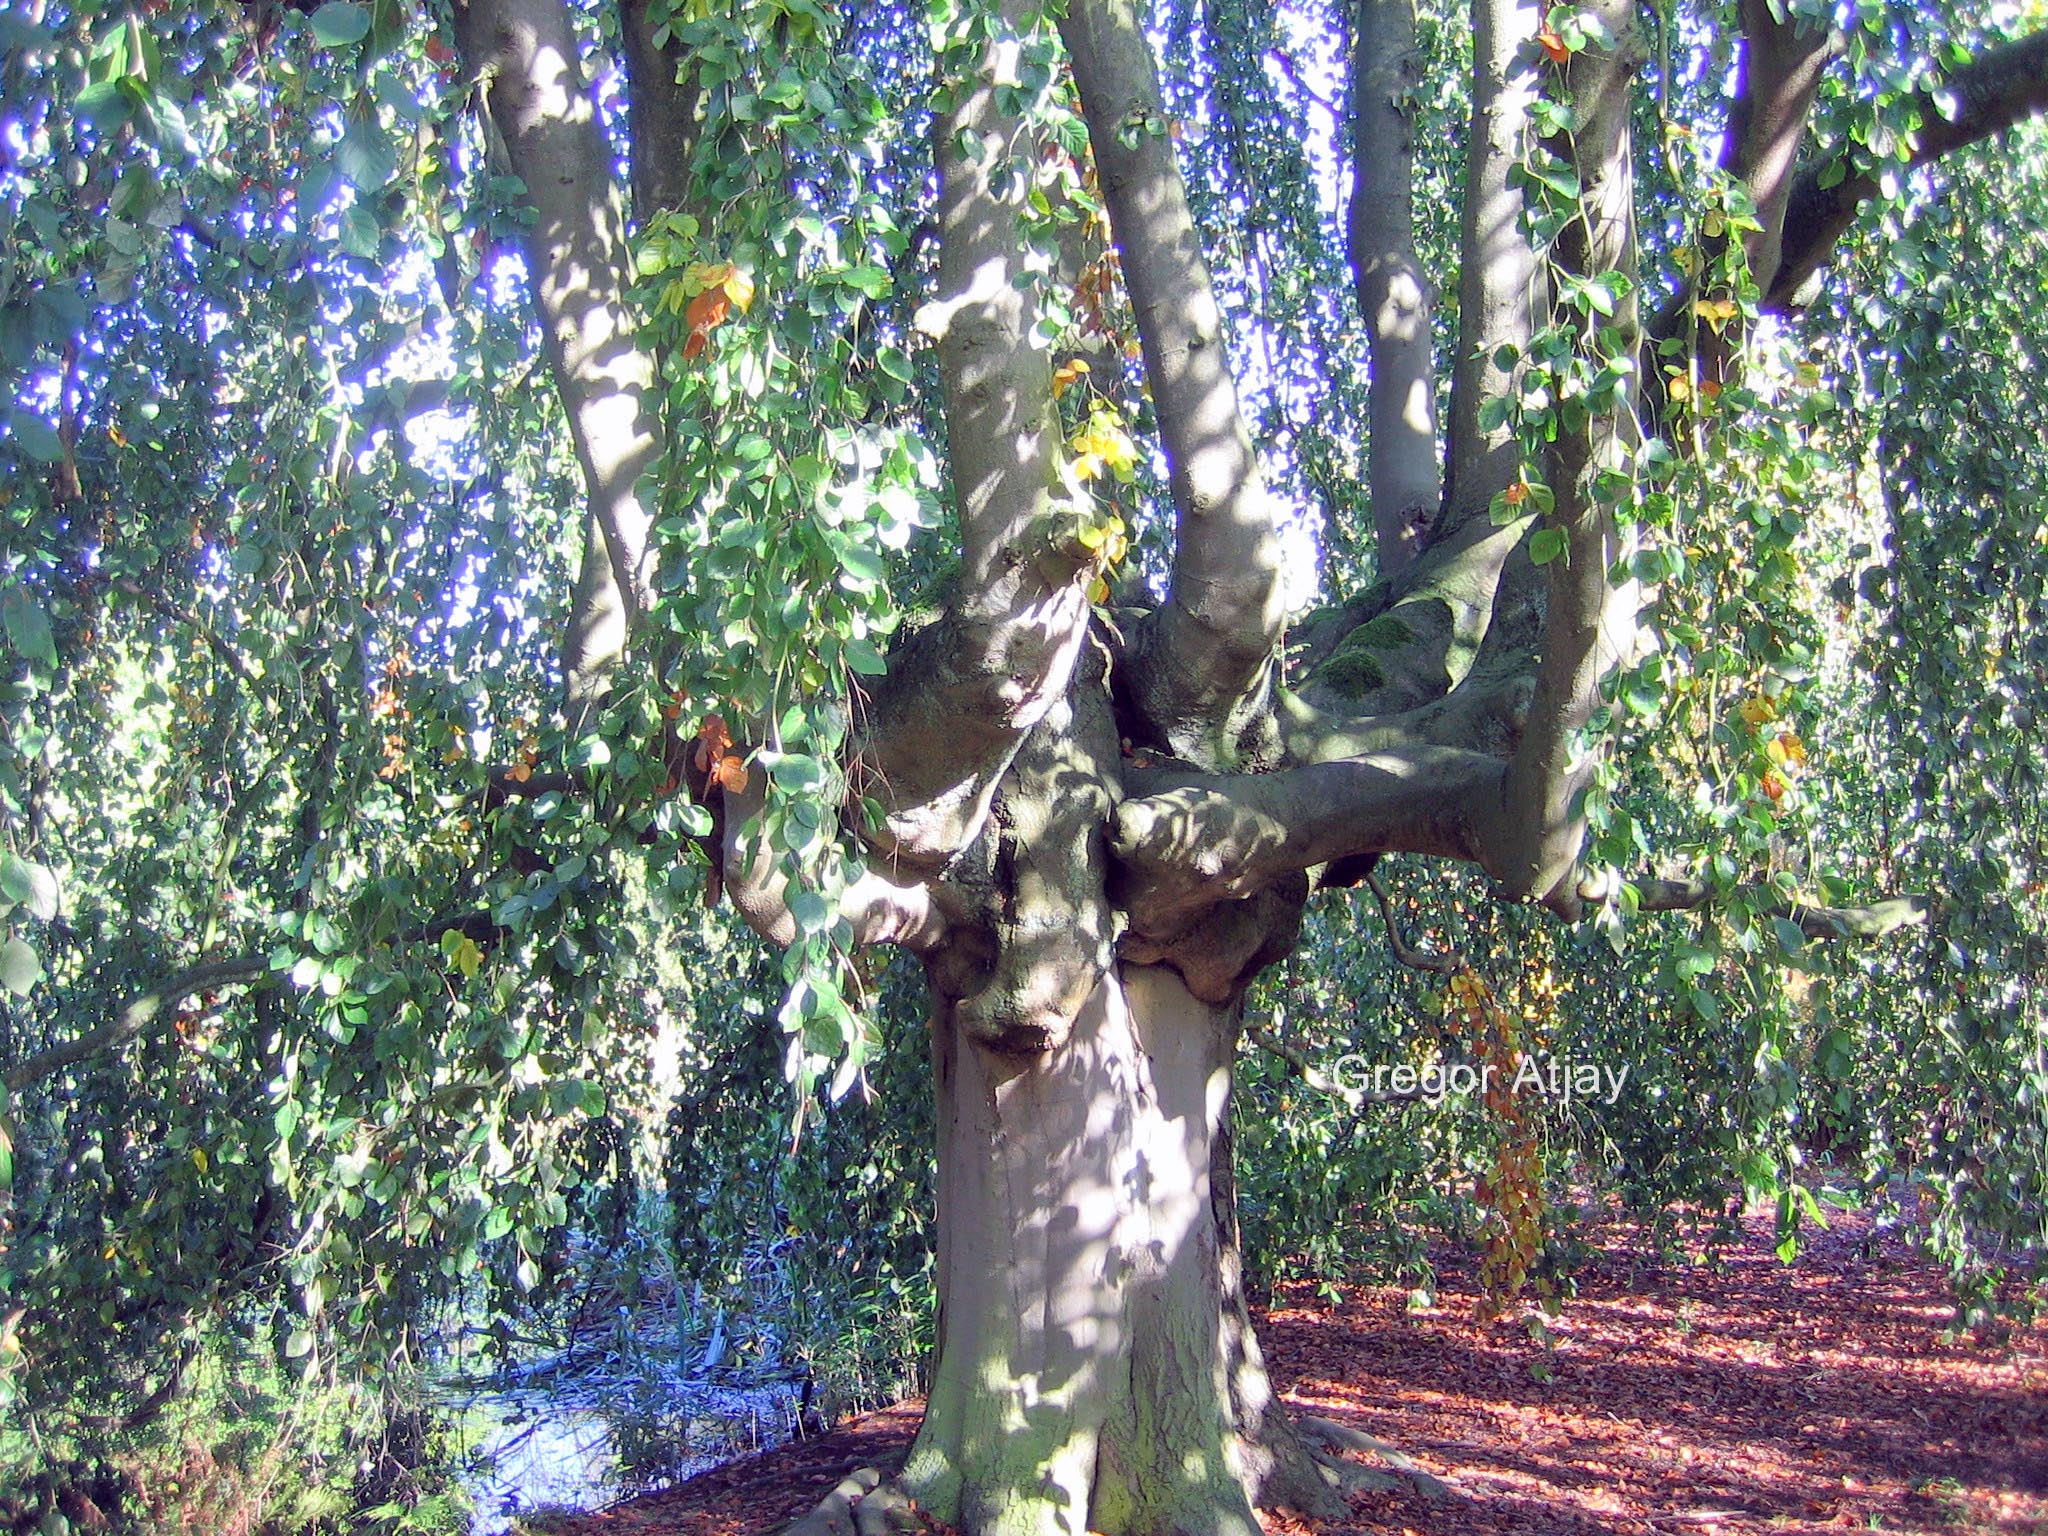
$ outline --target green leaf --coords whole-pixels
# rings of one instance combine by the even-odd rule
[[[381,230],[374,215],[360,205],[353,205],[341,215],[339,234],[340,242],[345,252],[367,261],[376,259],[381,238]]]
[[[11,419],[10,428],[13,439],[29,457],[46,464],[55,463],[62,459],[64,450],[62,441],[57,431],[38,416],[22,412]]]
[[[0,627],[4,627],[9,642],[19,655],[48,667],[54,667],[58,660],[50,623],[44,610],[26,590],[17,586],[0,599]]]
[[[1805,935],[1798,925],[1783,917],[1773,918],[1773,928],[1780,946],[1787,955],[1798,955],[1804,950],[1806,942]]]
[[[805,889],[797,892],[790,899],[789,906],[791,915],[803,933],[821,932],[830,925],[832,913],[823,895],[813,890]]]
[[[389,185],[396,172],[397,157],[389,142],[372,123],[354,123],[345,133],[336,148],[336,162],[342,173],[352,185],[363,191],[378,191]]]
[[[131,108],[130,96],[121,88],[121,81],[109,79],[88,84],[75,98],[74,107],[77,116],[102,135],[111,135],[128,121]]]
[[[1532,562],[1538,565],[1545,565],[1557,559],[1565,554],[1568,542],[1566,532],[1560,528],[1548,527],[1536,530],[1530,537],[1529,551]]]
[[[870,583],[880,582],[886,574],[886,568],[880,555],[866,546],[848,543],[838,551],[842,570],[859,581]]]
[[[54,920],[59,912],[59,889],[55,874],[48,868],[9,852],[0,856],[0,888],[10,900],[27,907],[39,919],[46,922]]]
[[[310,19],[311,28],[317,41],[328,48],[339,48],[360,42],[370,31],[371,16],[368,8],[351,0],[330,0],[315,11]]]
[[[35,950],[18,937],[10,937],[0,948],[0,986],[17,996],[26,996],[43,978],[44,972]]]
[[[887,670],[886,661],[868,640],[858,637],[850,637],[844,643],[843,649],[848,665],[853,671],[866,675],[877,676],[885,674]]]

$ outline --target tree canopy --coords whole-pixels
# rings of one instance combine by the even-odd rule
[[[1266,1392],[1246,1317],[1240,1214],[1260,1272],[1336,1261],[1462,1204],[1501,1302],[1547,1274],[1563,1190],[1590,1186],[1652,1209],[1770,1194],[1789,1248],[1825,1190],[1914,1188],[1923,1226],[1972,1302],[2010,1301],[2048,1242],[2048,862],[2037,719],[2048,650],[2047,353],[2048,31],[2039,5],[1305,0],[827,5],[807,0],[33,1],[0,14],[0,621],[0,1069],[0,1399],[28,1417],[134,1419],[221,1329],[256,1335],[297,1366],[407,1370],[447,1304],[556,1285],[565,1247],[667,1181],[684,1241],[790,1215],[739,1187],[797,1146],[863,1178],[840,1210],[880,1283],[936,1286],[940,1318],[926,1430],[893,1496],[978,1531],[1243,1529],[1253,1502],[1315,1507],[1325,1480]],[[1502,1092],[1455,1113],[1332,1079],[1338,1056],[1493,1064],[1576,1051],[1638,1073],[1602,1115]],[[936,1122],[938,1235],[904,1209],[926,1185],[926,1116]],[[928,1010],[933,1098],[908,1020]]]

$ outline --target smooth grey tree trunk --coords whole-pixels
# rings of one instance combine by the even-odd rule
[[[1329,1511],[1332,1495],[1275,1405],[1243,1308],[1229,1190],[1212,1182],[1212,1163],[1224,1149],[1237,1010],[1203,1004],[1165,967],[1116,966],[1103,976],[1061,1051],[1031,1056],[991,1052],[962,1033],[943,1008],[932,1024],[938,1098],[940,1343],[924,1425],[898,1484],[929,1515],[983,1536],[1255,1534],[1254,1502]]]

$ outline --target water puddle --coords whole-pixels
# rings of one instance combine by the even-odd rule
[[[633,1382],[616,1391],[571,1381],[548,1387],[481,1391],[447,1400],[474,1441],[473,1468],[464,1481],[476,1507],[471,1536],[503,1536],[519,1513],[594,1511],[642,1493],[658,1490],[735,1457],[783,1443],[792,1435],[800,1409],[799,1397],[787,1382],[741,1388],[704,1383]]]

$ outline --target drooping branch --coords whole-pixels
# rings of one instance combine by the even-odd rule
[[[9,1093],[15,1093],[65,1068],[122,1045],[142,1034],[167,1007],[175,1007],[186,998],[230,986],[252,984],[272,977],[269,960],[261,955],[201,963],[180,972],[161,985],[133,999],[108,1023],[30,1057],[7,1071],[5,1081]]]
[[[1417,255],[1413,219],[1414,93],[1421,81],[1413,0],[1357,0],[1353,23],[1349,75],[1353,169],[1347,228],[1352,278],[1371,347],[1368,390],[1370,494],[1381,574],[1394,575],[1410,562],[1441,499],[1435,361],[1430,333],[1436,291]]]
[[[1408,943],[1401,934],[1389,893],[1376,869],[1367,872],[1365,882],[1374,897],[1382,917],[1390,950],[1397,962],[1405,967],[1443,975],[1452,975],[1470,968],[1468,961],[1455,951],[1422,950]]]
[[[1234,755],[1226,725],[1236,704],[1261,689],[1286,616],[1275,517],[1242,416],[1224,342],[1222,320],[1168,129],[1151,46],[1131,0],[1073,0],[1061,25],[1082,101],[1100,182],[1137,322],[1176,511],[1176,544],[1170,590],[1141,648],[1149,659],[1142,708],[1165,743],[1184,756],[1225,766]]]
[[[1090,556],[1053,514],[1062,447],[1048,355],[1035,339],[1037,316],[1020,219],[1032,179],[1010,173],[1012,157],[1023,150],[1021,121],[998,106],[999,91],[1016,86],[1019,43],[1013,35],[988,43],[933,126],[939,181],[940,252],[937,297],[919,313],[918,326],[938,340],[951,474],[964,538],[960,580],[945,615],[899,645],[860,725],[857,774],[888,810],[886,824],[871,839],[882,853],[933,869],[974,838],[987,816],[994,790],[1025,736],[1066,692],[1087,629]]]
[[[1534,43],[1543,8],[1537,0],[1473,0],[1474,70],[1461,233],[1458,354],[1455,361],[1446,465],[1445,532],[1479,518],[1519,471],[1519,451],[1507,427],[1481,428],[1482,404],[1511,390],[1512,374],[1495,360],[1502,346],[1526,344],[1543,301],[1536,291],[1538,267],[1523,226],[1523,197],[1509,175],[1527,148],[1528,115],[1536,87]]]
[[[1613,403],[1591,412],[1580,430],[1565,424],[1545,456],[1544,474],[1555,495],[1554,524],[1565,536],[1563,552],[1547,564],[1544,618],[1534,700],[1505,776],[1499,817],[1488,829],[1483,865],[1515,900],[1544,898],[1572,872],[1584,836],[1576,801],[1594,766],[1594,754],[1579,739],[1599,702],[1601,681],[1635,646],[1639,591],[1634,580],[1610,578],[1627,551],[1614,514],[1615,483],[1627,479],[1634,440],[1632,371],[1613,387]],[[1558,236],[1552,258],[1563,272],[1587,281],[1618,272],[1625,287],[1597,329],[1612,334],[1615,358],[1632,361],[1640,332],[1634,292],[1636,245],[1630,114],[1633,76],[1644,58],[1634,24],[1634,0],[1600,0],[1586,8],[1605,24],[1612,46],[1592,44],[1571,55],[1563,76],[1578,125],[1567,149],[1578,175],[1580,212]],[[1587,318],[1561,303],[1557,314],[1566,325],[1587,329]]]
[[[1742,886],[1733,893],[1760,916],[1790,921],[1810,940],[1878,939],[1902,929],[1927,923],[1933,914],[1933,903],[1923,895],[1899,896],[1857,906],[1839,907],[1789,900],[1767,886]],[[1644,879],[1631,882],[1638,895],[1638,910],[1649,912],[1692,911],[1726,901],[1731,894],[1700,880]],[[1582,900],[1597,900],[1601,891],[1581,886],[1578,894]]]
[[[1907,165],[1916,168],[1997,134],[2048,109],[2048,29],[1984,53],[1950,74],[1942,92],[1924,92],[1916,105],[1921,124]],[[1810,165],[1798,178],[1788,198],[1779,264],[1765,291],[1765,308],[1780,312],[1799,308],[1809,283],[1829,259],[1863,203],[1880,192],[1879,176],[1845,164],[1848,150]]]
[[[589,513],[602,535],[619,608],[629,626],[652,604],[650,512],[641,502],[637,485],[658,451],[652,364],[636,341],[636,323],[624,296],[631,269],[611,150],[580,63],[574,18],[563,0],[473,0],[457,9],[457,38],[468,70],[485,86],[488,111],[536,217],[523,242],[543,343],[585,479]],[[602,669],[612,659],[597,649],[624,635],[617,624],[579,623],[567,667],[573,676]],[[588,562],[579,592],[593,592]]]
[[[1326,1071],[1298,1046],[1257,1025],[1247,1024],[1245,1034],[1248,1041],[1290,1066],[1304,1085],[1341,1103],[1349,1110],[1358,1112],[1370,1105],[1416,1102],[1427,1096],[1420,1087],[1404,1091],[1368,1090],[1348,1084]]]
[[[165,618],[182,625],[203,639],[234,675],[245,683],[251,680],[250,668],[242,654],[213,627],[191,611],[175,603],[156,590],[127,578],[118,578],[114,584],[118,590],[137,599]]]

